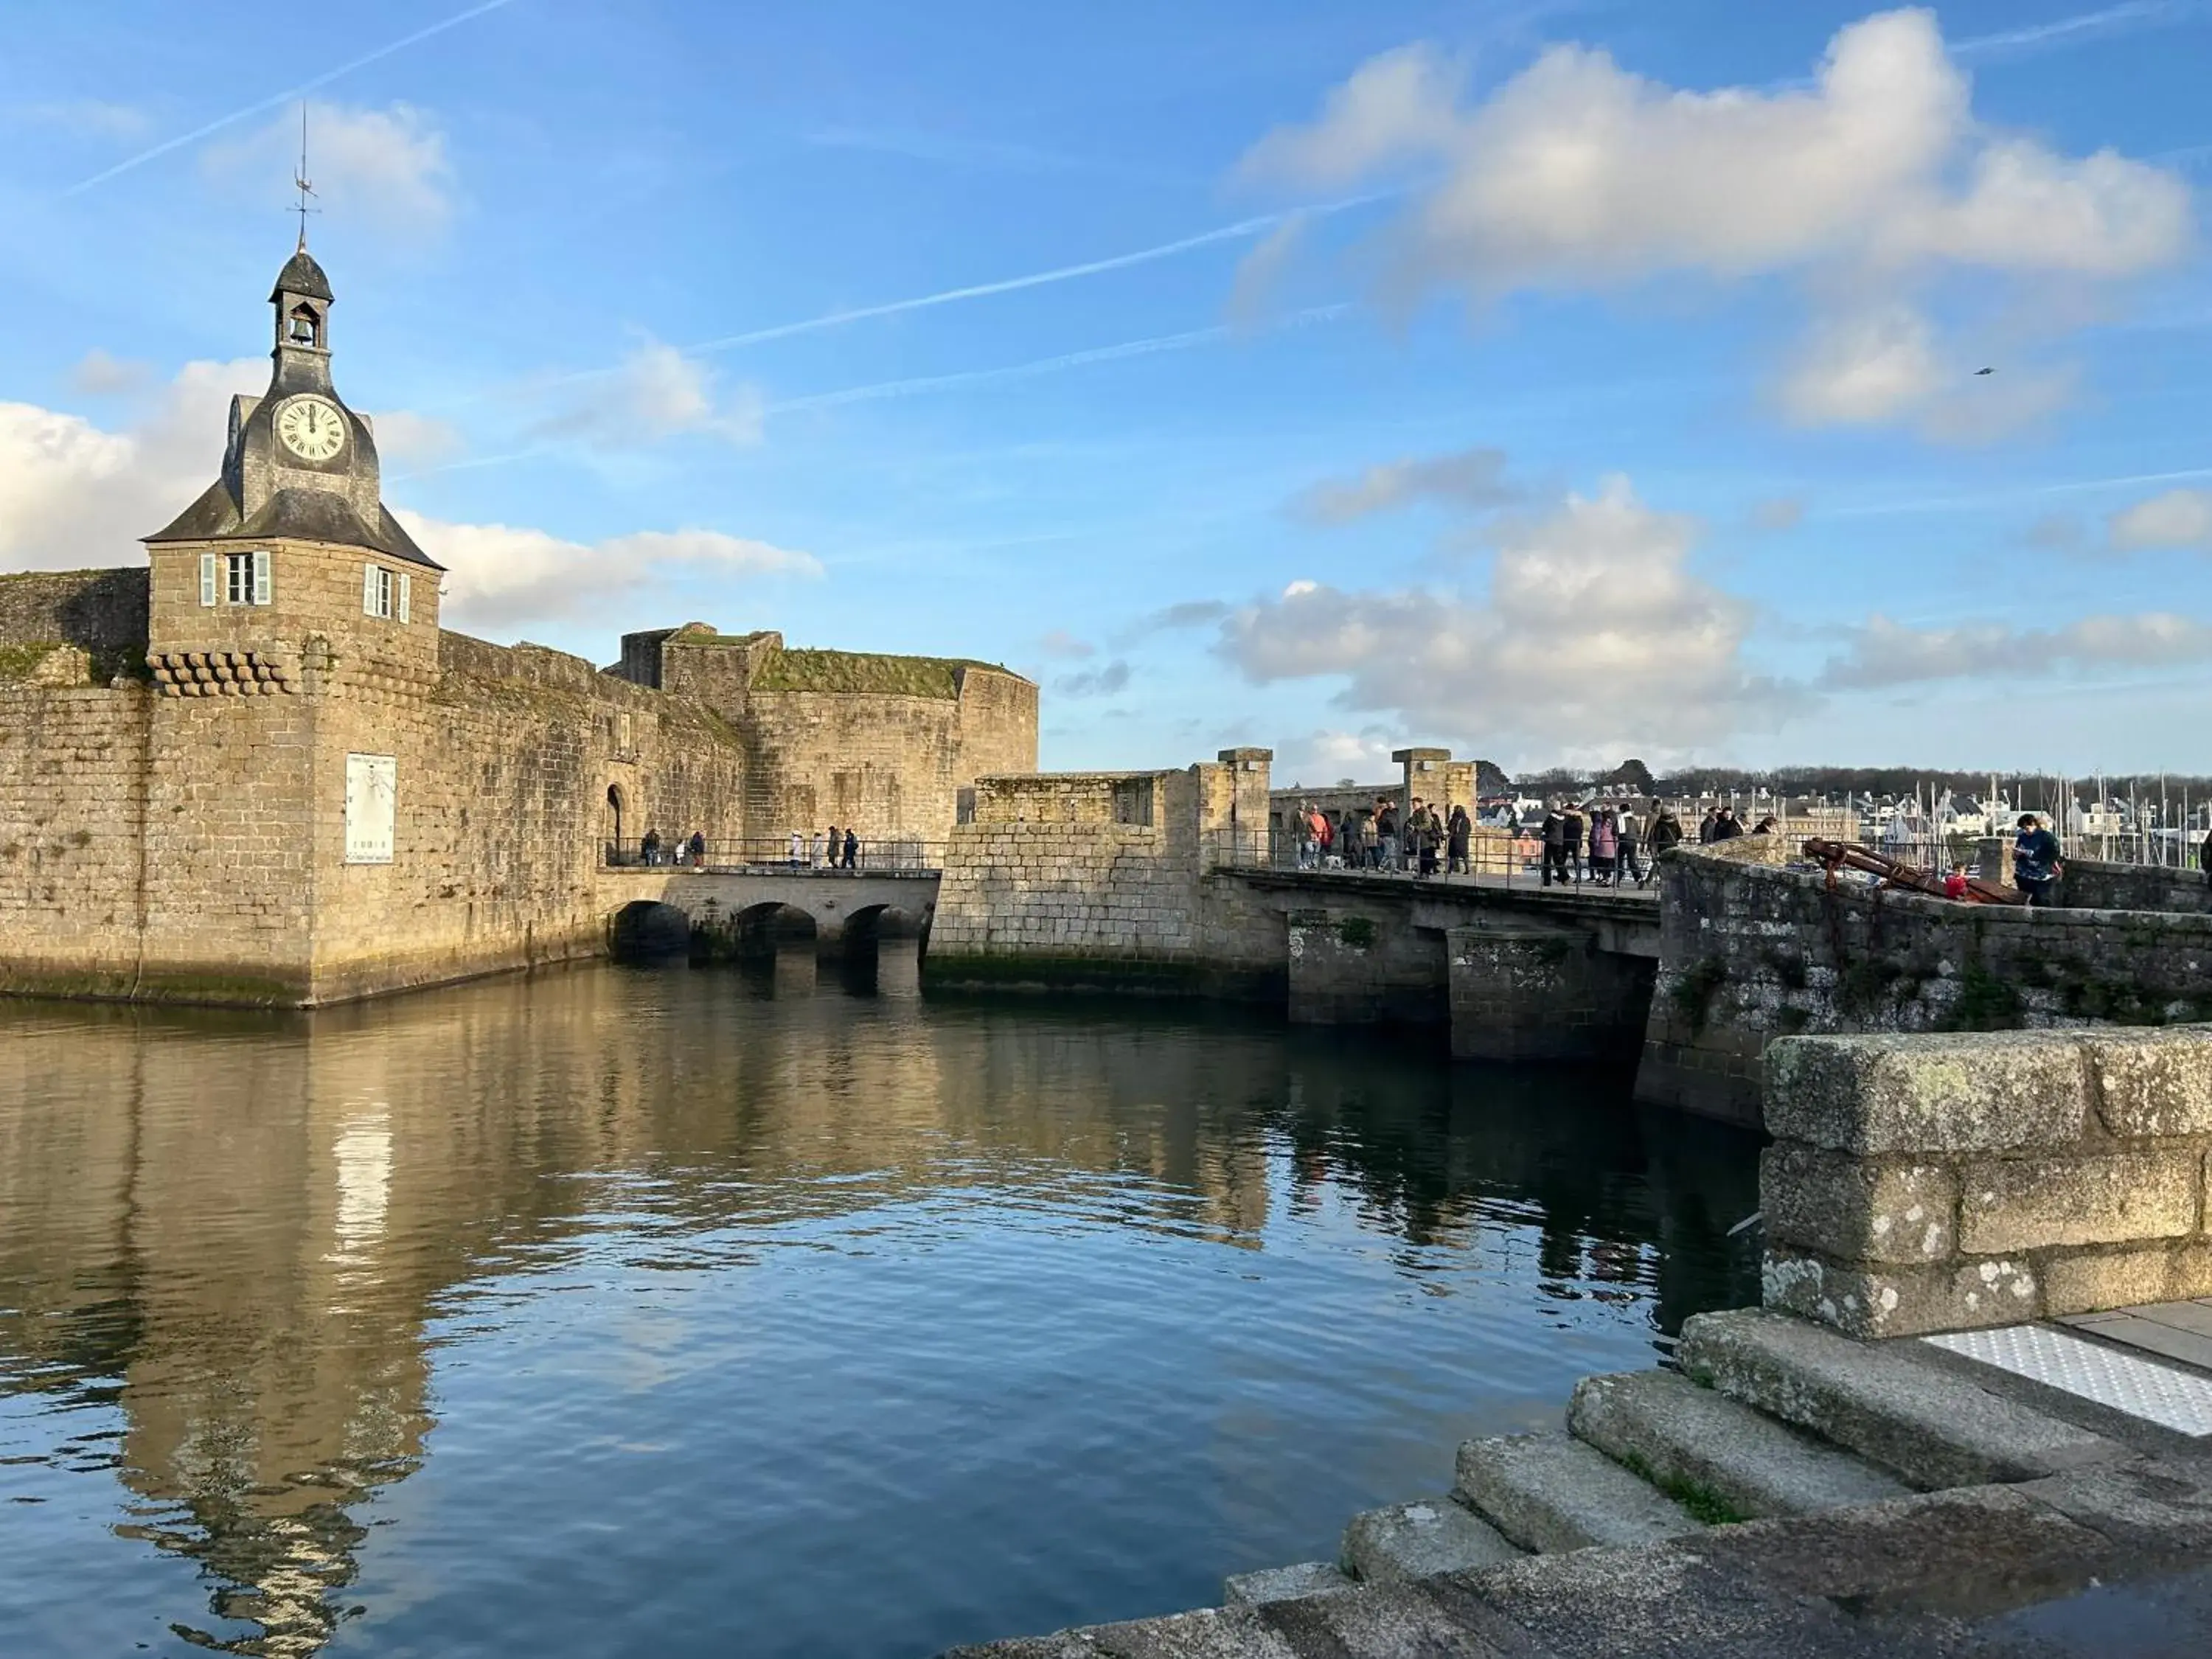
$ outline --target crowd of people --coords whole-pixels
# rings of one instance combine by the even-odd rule
[[[1649,830],[1632,807],[1617,803],[1556,801],[1548,802],[1540,826],[1542,884],[1547,886],[1588,882],[1598,885],[1646,884],[1651,875],[1640,856],[1647,846],[1652,858],[1683,840],[1681,827],[1672,809],[1656,804]]]
[[[690,837],[678,840],[672,846],[665,844],[657,829],[649,827],[640,840],[641,861],[650,867],[666,863],[678,866],[704,867],[708,842],[702,830],[696,830]]]
[[[832,823],[825,831],[810,836],[804,830],[793,830],[788,839],[787,862],[792,868],[857,871],[860,846],[855,825],[842,830]],[[708,845],[702,829],[671,844],[665,842],[657,828],[648,828],[639,841],[639,859],[644,866],[706,868]]]
[[[1304,804],[1295,817],[1298,867],[1366,869],[1410,872],[1420,877],[1468,872],[1473,823],[1464,805],[1454,805],[1444,814],[1426,800],[1414,798],[1401,823],[1398,799],[1385,796],[1370,805],[1358,805],[1334,816],[1310,801]]]

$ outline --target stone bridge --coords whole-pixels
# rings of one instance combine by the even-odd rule
[[[598,908],[605,920],[611,948],[617,957],[699,947],[718,955],[769,954],[811,937],[819,954],[830,956],[870,950],[881,938],[919,939],[935,909],[940,875],[935,870],[846,871],[769,866],[730,869],[643,866],[602,867],[598,873]]]
[[[1454,1054],[1481,1059],[1633,1059],[1642,1042],[1660,951],[1660,916],[1656,893],[1583,885],[1558,888],[1481,878],[1423,879],[1353,872],[1236,869],[1216,872],[1216,879],[1239,890],[1245,926],[1282,940],[1286,959],[1288,1014],[1294,1023],[1449,1025]]]

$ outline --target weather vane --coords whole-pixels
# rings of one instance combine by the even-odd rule
[[[294,182],[300,195],[295,210],[300,216],[298,248],[305,251],[307,217],[311,213],[319,213],[321,210],[309,206],[308,199],[316,193],[307,173],[307,106],[303,100],[301,113],[301,143],[300,159]]]

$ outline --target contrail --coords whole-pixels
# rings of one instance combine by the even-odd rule
[[[2028,48],[2065,40],[2069,37],[2135,24],[2155,25],[2181,21],[2178,14],[2191,8],[2178,6],[2170,0],[2126,0],[2099,10],[1953,42],[1949,51],[1955,56]]]
[[[694,354],[719,351],[839,326],[859,320],[906,313],[977,298],[987,297],[1132,267],[1218,243],[1249,239],[1275,228],[1291,218],[1334,214],[1401,193],[1394,191],[1367,194],[1312,207],[1261,215],[1150,247],[1022,276],[951,289],[920,296],[834,312],[812,319],[715,338],[682,348]]]
[[[763,413],[774,414],[908,396],[937,390],[995,383],[1052,373],[1068,368],[1209,344],[1231,337],[1237,331],[1225,325],[1071,352],[1017,365],[880,382],[783,400],[768,405]],[[1279,326],[1297,327],[1339,319],[1352,310],[1349,305],[1340,303],[1309,308],[1287,316]]]
[[[185,134],[168,139],[59,191],[61,198],[74,196],[256,114],[289,103],[338,78],[482,15],[513,3],[513,0],[481,0],[480,3],[442,21],[424,27],[278,94],[230,112]]]
[[[907,313],[1059,283],[1139,265],[1212,245],[1253,238],[1295,218],[1329,215],[1404,195],[1412,185],[1255,216],[1143,249],[1003,279],[962,286],[923,295],[829,313],[814,318],[679,346],[678,349],[688,355],[702,355],[838,327],[860,320]],[[521,389],[532,392],[611,376],[621,372],[621,366],[575,370],[529,380]],[[455,404],[473,402],[498,394],[493,389],[453,400]]]

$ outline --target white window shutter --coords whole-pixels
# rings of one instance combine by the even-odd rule
[[[378,581],[379,568],[374,564],[365,565],[363,599],[365,614],[373,617],[377,614]]]
[[[258,605],[267,605],[271,600],[270,552],[266,550],[257,550],[252,554],[252,602]]]
[[[398,619],[404,623],[411,621],[411,575],[403,571],[398,576]]]
[[[204,607],[212,607],[216,604],[217,585],[217,556],[210,552],[201,554],[199,575],[200,592],[200,605]]]

